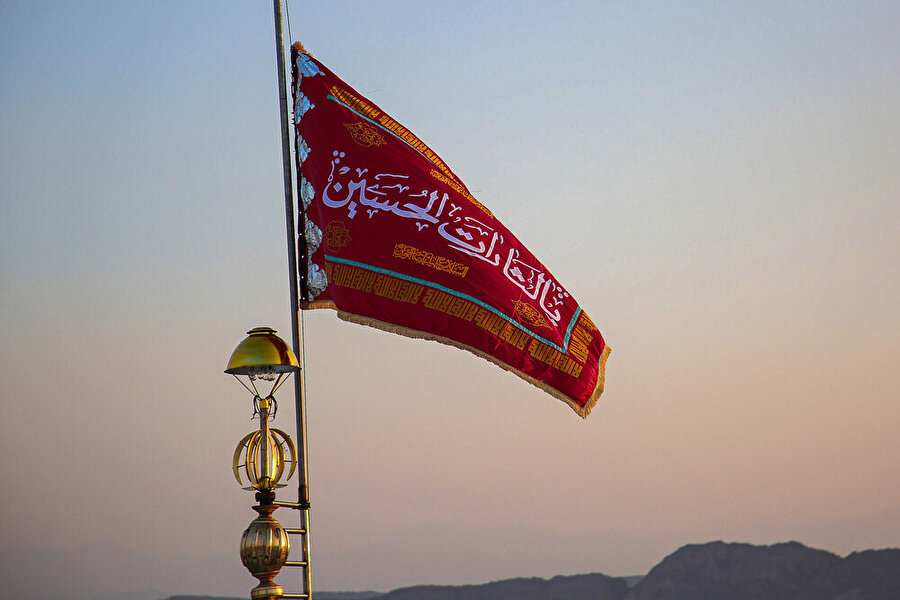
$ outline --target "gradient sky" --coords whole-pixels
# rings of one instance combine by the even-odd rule
[[[328,310],[306,315],[313,573],[316,589],[381,590],[418,583],[474,583],[509,577],[601,572],[617,576],[642,573],[683,544],[717,539],[761,543],[795,540],[839,553],[900,544],[900,40],[897,2],[419,2],[290,2],[292,37],[434,148],[470,188],[559,278],[592,316],[611,345],[606,391],[587,422],[536,388],[465,352],[342,323]],[[0,1],[0,554],[0,581],[15,598],[86,600],[126,592],[246,595],[254,583],[237,558],[238,537],[255,514],[229,472],[233,445],[253,428],[248,394],[222,371],[232,349],[252,326],[268,324],[290,337],[272,10],[267,2],[42,2]],[[284,392],[280,426],[294,430],[289,394]]]

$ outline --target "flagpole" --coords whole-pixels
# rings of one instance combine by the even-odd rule
[[[303,597],[312,600],[309,530],[308,456],[305,395],[303,380],[305,374],[301,338],[300,302],[298,280],[297,240],[295,226],[293,170],[291,162],[290,133],[290,115],[288,111],[285,60],[283,9],[282,0],[273,0],[278,84],[279,92],[283,171],[285,210],[290,291],[292,347],[301,369],[294,375],[295,409],[299,456],[298,483],[298,503],[285,502],[276,504],[299,509],[301,514],[299,530],[287,530],[301,535],[303,540],[302,560],[288,562],[304,568],[304,594],[285,594],[285,597]],[[306,257],[300,256],[304,267]]]

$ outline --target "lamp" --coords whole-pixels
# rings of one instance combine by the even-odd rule
[[[231,374],[257,398],[270,398],[291,373],[300,370],[297,358],[285,342],[275,334],[275,330],[268,327],[256,327],[247,332],[248,336],[240,342],[231,355],[225,373]],[[274,382],[263,397],[256,385],[259,381]],[[239,377],[245,375],[249,386]]]
[[[242,489],[256,492],[257,506],[251,507],[260,515],[252,521],[241,537],[240,552],[242,563],[260,583],[251,590],[251,598],[257,600],[280,599],[284,593],[283,587],[275,583],[274,579],[287,560],[290,549],[288,533],[272,515],[276,508],[275,489],[285,486],[279,483],[288,465],[290,466],[286,479],[290,479],[297,467],[297,450],[289,435],[283,431],[268,426],[278,408],[273,394],[293,372],[299,371],[299,364],[294,354],[284,341],[270,327],[257,327],[249,331],[247,336],[233,351],[225,372],[234,376],[253,396],[253,416],[259,416],[259,428],[245,436],[238,444],[234,452],[232,468],[236,480],[243,486],[241,472],[245,474],[248,485]]]

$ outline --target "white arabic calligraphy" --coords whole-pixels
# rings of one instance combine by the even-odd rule
[[[423,190],[415,194],[406,194],[410,188],[402,183],[410,176],[386,173],[374,174],[374,183],[370,183],[367,169],[353,169],[339,164],[346,153],[334,151],[328,182],[322,194],[323,203],[330,208],[348,207],[348,215],[351,219],[355,217],[357,204],[368,208],[367,213],[370,219],[381,211],[390,212],[400,217],[409,218],[436,224],[449,197],[445,192],[441,198],[436,213],[431,213],[439,197],[438,191]],[[428,199],[425,207],[411,202],[402,202],[402,199]],[[339,179],[355,170],[355,176],[344,182]],[[343,198],[335,195],[343,194]]]
[[[559,310],[554,308],[562,304],[561,298],[551,296],[549,301],[547,297],[548,293],[563,289],[557,283],[550,278],[540,269],[529,265],[519,259],[519,250],[512,248],[509,252],[503,271],[505,276],[524,292],[526,296],[532,300],[539,300],[539,305],[555,326],[561,318]]]
[[[502,235],[483,223],[471,217],[456,217],[452,225],[462,224],[449,232],[448,228],[453,226],[449,223],[442,223],[438,228],[440,235],[450,243],[450,247],[496,266],[500,264],[500,254],[493,251],[498,241],[502,244],[505,240]],[[480,237],[490,237],[490,242],[487,246],[483,240],[477,240],[473,233]],[[477,242],[475,246],[472,241]]]
[[[352,219],[357,215],[357,206],[365,207],[368,220],[383,212],[403,218],[413,219],[419,232],[433,224],[437,226],[437,231],[451,249],[461,252],[497,267],[501,265],[501,254],[507,255],[502,270],[503,275],[523,292],[527,298],[538,305],[555,327],[562,320],[559,308],[570,295],[545,271],[542,265],[534,266],[522,260],[520,251],[515,248],[504,249],[506,241],[502,232],[471,216],[466,216],[462,206],[449,202],[450,211],[444,213],[450,196],[437,190],[422,189],[410,194],[409,175],[384,173],[371,174],[367,168],[353,168],[340,164],[347,154],[334,150],[327,184],[322,193],[322,203],[332,209],[346,208],[348,217]]]

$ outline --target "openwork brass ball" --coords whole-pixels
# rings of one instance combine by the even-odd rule
[[[285,472],[286,466],[290,466],[285,480],[292,478],[297,466],[297,449],[289,435],[280,429],[271,428],[267,431],[257,430],[245,436],[238,444],[234,452],[232,466],[235,479],[243,486],[241,472],[245,474],[250,485],[245,490],[264,490],[269,491],[286,486],[279,483]],[[266,452],[262,453],[264,445]]]
[[[273,580],[287,560],[290,549],[289,536],[272,514],[276,507],[272,505],[262,505],[253,507],[259,514],[242,534],[240,546],[240,555],[243,564],[260,583],[251,590],[251,599],[260,600],[281,597],[284,592],[283,587],[276,584]]]

